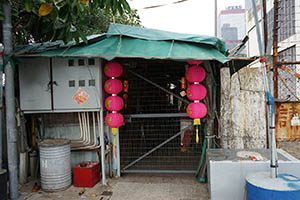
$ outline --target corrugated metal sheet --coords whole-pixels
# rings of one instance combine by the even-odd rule
[[[294,115],[298,113],[298,116],[300,116],[300,103],[296,103],[294,102],[292,103],[277,103],[276,106],[276,133],[276,137],[277,141],[291,141],[300,140],[300,126],[292,126],[291,121]]]

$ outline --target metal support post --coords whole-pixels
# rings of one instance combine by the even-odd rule
[[[105,166],[105,150],[104,135],[104,131],[103,114],[103,109],[101,106],[100,113],[100,124],[99,122],[100,130],[100,142],[101,148],[100,146],[101,150],[101,162],[102,178],[102,184],[104,185],[108,184],[106,183]]]
[[[213,14],[215,14],[214,18],[215,16],[215,31],[214,29],[215,33],[215,37],[217,37],[217,35],[218,31],[217,33],[218,25],[217,20],[218,16],[217,18],[218,12],[218,8],[217,4],[218,6],[217,1],[219,0],[215,0],[215,6],[214,4],[215,8],[215,11],[214,9],[215,13]]]
[[[9,61],[5,68],[5,92],[6,114],[6,123],[7,145],[8,163],[9,175],[10,195],[10,199],[18,199],[18,170],[17,147],[17,137],[15,108],[14,77],[14,72]],[[4,54],[7,55],[11,55],[13,51],[12,42],[12,35],[11,28],[12,30],[11,19],[11,6],[8,2],[3,5],[3,9],[5,18],[3,22],[3,32]]]
[[[117,153],[116,151],[117,159],[116,157],[117,165],[117,177],[120,177],[121,175],[121,171],[120,166],[121,168],[120,163],[120,149],[119,134],[119,129],[118,127],[118,132],[116,138],[116,149]]]
[[[267,19],[266,3],[266,0],[263,0],[262,4],[263,18],[263,27],[264,39],[263,37],[264,41],[264,51],[265,49],[264,53],[267,54],[268,42],[268,34]]]
[[[270,141],[271,147],[271,165],[270,163],[271,171],[271,178],[276,178],[277,176],[277,167],[278,169],[277,162],[277,153],[276,149],[275,130],[275,121],[274,102],[274,98],[270,93],[269,82],[268,84],[265,62],[262,62],[261,70],[262,70],[263,77],[264,83],[264,87],[266,94],[266,99],[268,107],[268,113],[272,114],[271,115],[271,119],[267,121],[270,122],[269,125],[270,126],[268,130],[270,136],[271,133],[271,143]],[[252,6],[255,19],[257,36],[258,43],[259,49],[260,57],[264,57],[264,50],[263,43],[261,37],[260,25],[259,24],[258,17],[255,0],[252,0]],[[278,0],[274,0],[274,4],[275,6],[275,2]],[[274,10],[275,12],[275,8],[274,6]]]
[[[100,125],[100,134],[99,132],[100,138],[99,137],[100,141],[101,148],[100,146],[101,158],[101,164],[102,180],[102,184],[104,185],[108,184],[106,183],[105,164],[105,151],[104,134],[104,121],[103,104],[103,98],[102,93],[99,94],[100,110],[100,121],[98,124],[99,127]],[[99,88],[103,88],[102,79],[102,75],[100,72],[99,78],[100,86]],[[100,61],[100,68],[101,70],[103,65]]]
[[[277,76],[278,72],[277,68],[278,58],[278,0],[274,0],[274,21],[273,38],[273,79],[274,85],[273,92],[274,98],[278,98],[278,78]]]
[[[273,178],[277,177],[277,171],[278,167],[277,158],[276,147],[275,126],[275,116],[276,110],[274,98],[278,98],[278,79],[277,75],[278,73],[277,69],[278,55],[278,0],[274,0],[274,19],[273,40],[273,97],[273,101],[270,106],[271,106],[272,112],[271,126],[270,127],[272,135],[272,146],[271,153],[272,151],[271,164],[271,177]]]
[[[2,156],[3,142],[2,138],[3,140],[2,125],[2,121],[3,105],[3,72],[4,71],[0,70],[0,171],[2,168]],[[0,65],[3,65],[3,59],[2,55],[3,51],[3,47],[1,43],[0,45]]]

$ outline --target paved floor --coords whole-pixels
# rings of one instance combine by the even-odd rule
[[[22,187],[20,200],[47,200],[66,199],[75,200],[79,199],[104,200],[205,200],[209,199],[208,197],[207,184],[204,184],[197,182],[193,175],[182,175],[178,174],[162,175],[154,175],[128,174],[116,179],[110,179],[107,187],[98,184],[92,188],[86,188],[85,194],[79,195],[79,193],[83,188],[77,188],[72,186],[68,189],[64,191],[52,193],[48,193],[41,191],[34,193],[31,192],[34,182],[32,181]],[[93,194],[97,195],[94,197],[91,195]]]
[[[20,188],[21,194],[20,200],[54,200],[58,199],[77,200],[81,199],[100,200],[197,200],[209,200],[207,186],[208,185],[197,182],[193,175],[181,175],[177,174],[167,175],[153,175],[147,174],[143,175],[139,174],[128,174],[116,179],[109,179],[108,185],[105,186],[98,184],[92,188],[86,188],[84,195],[78,195],[82,188],[77,188],[72,186],[68,189],[64,191],[53,193],[48,193],[41,191],[34,193],[30,192],[35,182],[31,181]],[[278,146],[300,160],[300,142],[279,142]],[[93,194],[97,195],[94,197],[90,196]]]

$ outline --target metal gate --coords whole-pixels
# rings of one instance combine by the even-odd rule
[[[181,83],[180,79],[185,73],[185,64],[171,61],[141,61],[125,65],[125,73],[129,82],[129,90],[124,112],[126,125],[120,128],[120,146],[121,172],[182,173],[194,173],[198,166],[201,152],[203,137],[197,145],[195,142],[195,135],[191,119],[188,118],[185,112],[187,101],[186,97],[180,99],[179,94],[181,91],[180,87]]]

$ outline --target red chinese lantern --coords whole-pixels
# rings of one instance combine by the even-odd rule
[[[198,102],[194,103],[190,103],[187,108],[187,113],[189,117],[194,119],[194,124],[196,127],[196,143],[199,143],[199,136],[198,131],[199,133],[198,127],[201,123],[200,119],[204,117],[207,113],[207,109],[205,105],[205,104]]]
[[[124,102],[122,98],[118,96],[110,96],[106,98],[105,103],[105,108],[106,106],[107,110],[112,111],[119,111],[123,108],[124,104]]]
[[[104,72],[106,76],[111,77],[118,77],[122,75],[123,70],[122,65],[114,61],[113,61],[106,63],[106,64],[104,68]]]
[[[203,63],[203,61],[188,61],[187,63],[191,65],[198,65]]]
[[[122,126],[123,122],[124,122],[124,118],[122,114],[118,113],[108,113],[110,114],[106,115],[105,120],[106,125],[107,125],[112,128],[117,128],[121,126]]]
[[[205,78],[206,73],[205,72],[204,68],[200,66],[192,65],[194,66],[189,67],[186,73],[186,79],[190,82],[202,82]]]
[[[194,84],[190,85],[187,89],[187,95],[188,99],[189,99],[193,101],[197,100],[201,100],[204,99],[207,93],[207,91],[205,87],[201,84]]]
[[[122,82],[120,80],[116,79],[110,79],[106,81],[104,87],[105,92],[109,94],[117,94],[121,92],[123,88]]]
[[[190,118],[196,119],[200,119],[204,117],[207,113],[207,109],[205,105],[206,104],[204,104],[200,102],[195,102],[197,103],[190,103],[187,108],[187,113]]]

